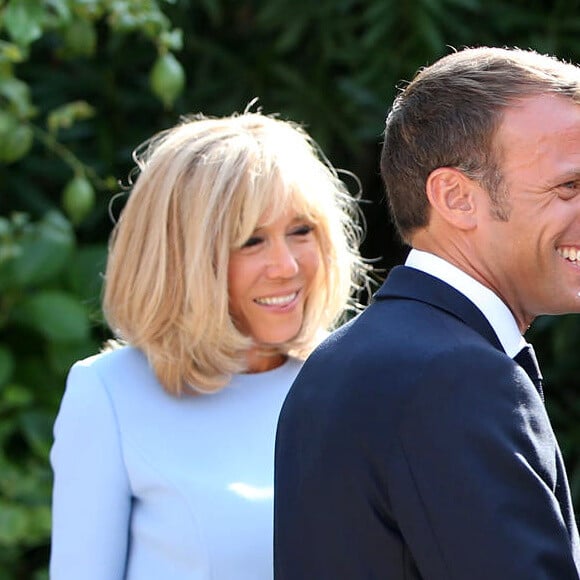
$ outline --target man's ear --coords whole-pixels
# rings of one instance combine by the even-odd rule
[[[448,167],[441,167],[432,171],[428,177],[426,184],[426,193],[433,212],[437,213],[444,221],[457,228],[464,230],[471,229],[477,225],[476,204],[476,184],[456,168]]]

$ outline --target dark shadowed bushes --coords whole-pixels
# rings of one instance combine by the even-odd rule
[[[0,567],[3,579],[47,578],[51,476],[48,463],[52,424],[64,386],[65,374],[72,361],[94,352],[107,336],[98,304],[111,218],[122,208],[123,196],[110,203],[131,171],[131,149],[151,133],[175,123],[181,114],[200,112],[219,115],[241,110],[256,96],[263,109],[306,124],[335,165],[354,171],[362,180],[368,234],[363,249],[366,256],[379,259],[382,275],[405,255],[390,226],[378,176],[378,151],[384,116],[398,86],[421,66],[448,52],[450,47],[483,44],[529,47],[580,62],[580,1],[498,0],[247,0],[0,0]],[[573,316],[538,319],[531,332],[546,379],[548,407],[565,454],[576,504],[580,504],[580,347],[580,318]]]

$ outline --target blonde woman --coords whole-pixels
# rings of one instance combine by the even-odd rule
[[[273,448],[278,411],[303,360],[355,302],[356,291],[365,280],[365,269],[358,252],[361,231],[355,201],[307,133],[296,124],[257,112],[221,118],[194,117],[151,138],[134,152],[139,173],[112,237],[105,279],[103,309],[108,323],[118,340],[108,350],[73,365],[55,426],[55,442],[50,456],[54,472],[52,551],[50,568],[52,580],[259,580],[272,578]]]

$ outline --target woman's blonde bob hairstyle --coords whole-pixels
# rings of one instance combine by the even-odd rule
[[[138,175],[111,237],[106,271],[103,307],[107,322],[117,338],[143,350],[164,389],[177,396],[187,389],[205,393],[216,391],[227,383],[233,373],[246,371],[244,354],[252,345],[252,339],[239,333],[228,311],[228,263],[230,252],[245,243],[264,216],[273,221],[290,207],[312,222],[320,250],[320,266],[306,304],[302,328],[297,336],[276,348],[276,352],[305,359],[326,332],[334,327],[348,308],[357,308],[356,296],[365,281],[366,269],[357,250],[362,234],[357,203],[315,143],[299,125],[257,112],[247,112],[222,118],[188,117],[174,127],[156,134],[133,152]]]

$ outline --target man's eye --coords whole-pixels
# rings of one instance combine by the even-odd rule
[[[573,181],[565,182],[559,186],[560,193],[560,197],[564,199],[570,199],[575,196],[580,192],[580,180],[575,180]]]
[[[253,247],[260,244],[263,240],[263,239],[257,236],[251,236],[242,246],[242,248],[246,248]]]

